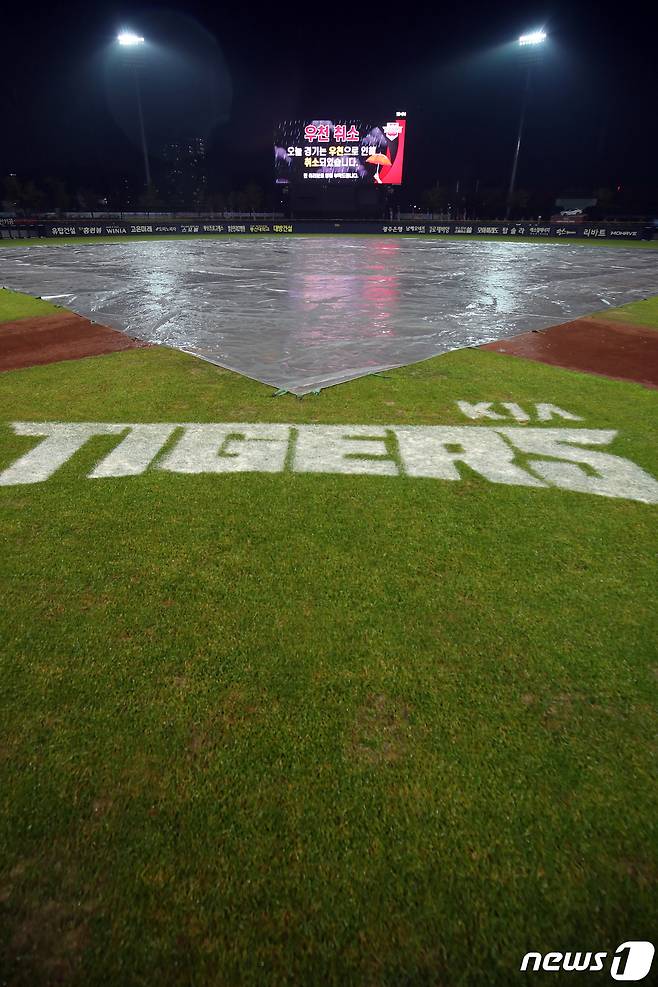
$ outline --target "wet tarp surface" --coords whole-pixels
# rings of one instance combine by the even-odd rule
[[[441,241],[412,238],[338,236],[141,242],[12,248],[0,252],[0,283],[9,288],[52,299],[78,313],[147,341],[174,347],[279,388],[299,394],[373,372],[414,362],[454,349],[473,346],[568,321],[576,317],[658,293],[658,254],[649,250],[564,245]]]

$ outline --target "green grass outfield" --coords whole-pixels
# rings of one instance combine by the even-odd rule
[[[464,466],[460,482],[321,474],[178,475],[152,469],[141,476],[93,481],[84,477],[117,440],[98,436],[44,483],[0,488],[0,675],[0,983],[17,987],[90,987],[335,985],[339,987],[499,987],[520,984],[599,983],[610,978],[517,972],[526,951],[608,950],[627,940],[656,939],[658,877],[656,507],[562,490],[493,485]],[[609,450],[657,476],[656,391],[478,350],[464,350],[296,399],[175,351],[153,348],[0,374],[0,470],[35,444],[8,428],[11,421],[382,423],[467,425],[455,401],[551,402],[585,419],[551,425],[619,430]],[[27,315],[33,303],[1,293],[0,319]],[[643,302],[633,313],[658,327],[655,307]]]
[[[600,246],[643,249],[658,249],[658,239],[625,241],[614,239],[568,239],[556,237],[520,237],[476,235],[404,234],[380,234],[384,236],[398,236],[404,239],[418,237],[425,239],[460,241],[494,241],[510,243],[567,244],[581,246]],[[41,239],[32,238],[20,239],[0,239],[0,247],[46,246],[85,243],[104,243],[152,240],[181,240],[241,238],[247,237],[254,238],[267,238],[267,234],[226,234],[152,234],[117,236],[81,236],[57,237]],[[275,234],[276,238],[296,236],[333,237],[337,234],[311,233]],[[377,234],[359,234],[349,233],[350,237],[371,237]]]

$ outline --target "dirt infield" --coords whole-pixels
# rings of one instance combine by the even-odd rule
[[[542,330],[530,332],[508,339],[486,344],[481,348],[520,357],[564,368],[592,373],[617,379],[635,381],[651,387],[658,387],[658,332],[649,328],[587,317]]]
[[[597,374],[617,379],[635,381],[650,387],[658,387],[658,332],[647,328],[590,317],[586,317],[542,330],[536,330],[513,337],[485,344],[481,348],[536,361],[564,368]],[[0,372],[150,346],[119,331],[94,323],[79,315],[64,311],[53,315],[19,319],[0,324]]]
[[[476,346],[566,322],[653,295],[656,289],[656,256],[654,251],[555,244],[445,241],[398,237],[308,237],[135,242],[89,243],[18,248],[2,251],[2,280],[8,289],[56,300],[64,308],[147,341],[172,347],[279,389],[301,395],[368,374],[413,363],[460,348]]]
[[[87,319],[73,313],[63,312],[55,315],[20,319],[0,324],[0,371],[12,370],[61,361],[101,355],[133,348],[144,347],[147,343],[135,340],[123,333],[91,322]]]

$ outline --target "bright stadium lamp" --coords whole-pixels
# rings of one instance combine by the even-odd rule
[[[518,132],[508,192],[507,197],[505,219],[509,221],[516,179],[517,169],[527,105],[530,90],[531,70],[532,60],[530,59],[527,64],[526,78],[519,122]],[[525,48],[536,48],[546,41],[547,35],[542,28],[519,36],[518,42],[519,46]]]
[[[144,44],[145,39],[143,37],[139,36],[132,32],[124,31],[117,36],[118,43],[123,46],[136,46]]]
[[[137,106],[145,175],[145,182],[147,191],[151,184],[151,178],[147,144],[143,116],[138,59],[136,55],[131,55],[125,59],[133,67]],[[126,48],[137,49],[145,44],[145,38],[125,29],[119,33],[116,39],[119,45]]]
[[[543,43],[546,39],[547,35],[542,29],[519,36],[519,45],[522,46],[535,45]]]

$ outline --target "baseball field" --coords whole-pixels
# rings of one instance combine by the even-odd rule
[[[581,973],[578,983],[609,983],[609,960],[622,942],[653,939],[658,921],[657,618],[658,391],[652,387],[484,349],[463,349],[296,398],[166,346],[144,346],[0,372],[0,669],[0,984],[11,987],[168,985],[474,987],[575,982],[570,972],[521,972],[526,953],[606,953],[603,973]],[[61,313],[48,302],[0,289],[0,355],[20,321]],[[602,319],[658,332],[658,297],[606,312]]]

